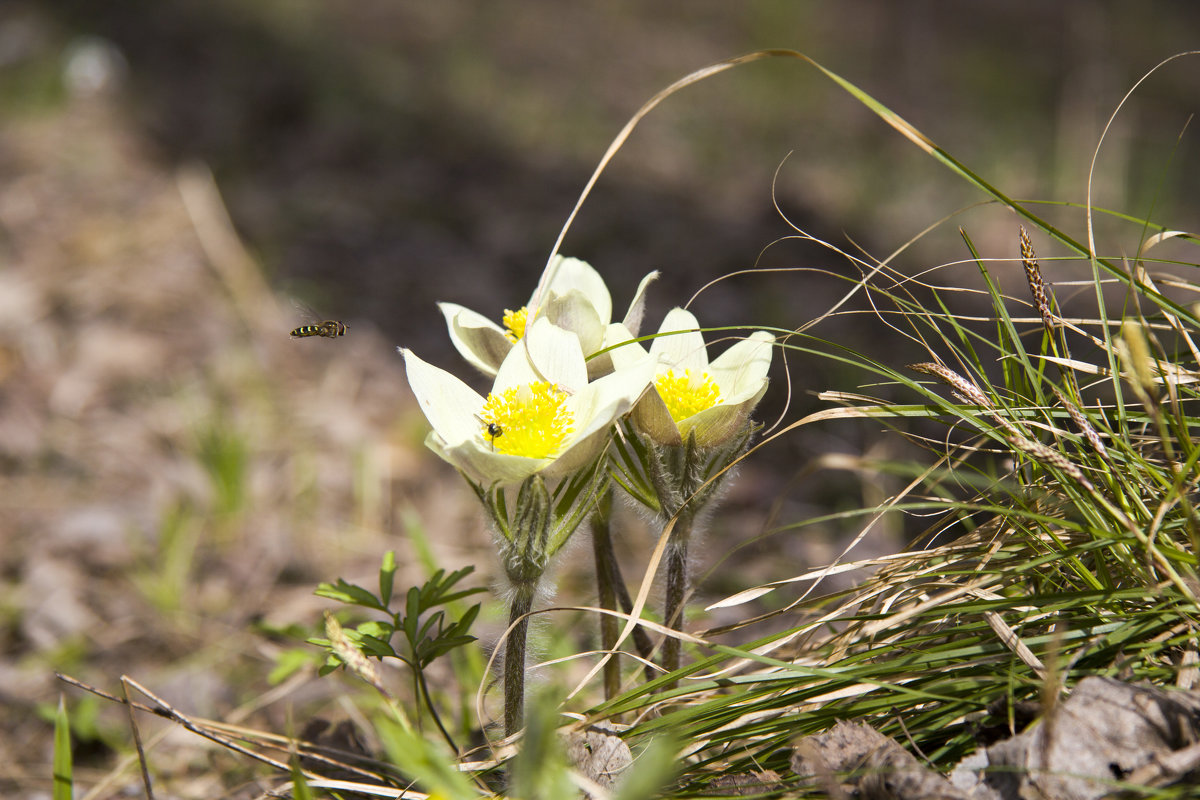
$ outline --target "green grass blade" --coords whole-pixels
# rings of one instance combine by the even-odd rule
[[[55,716],[53,770],[53,800],[73,800],[73,767],[69,719],[65,705],[65,699],[61,696]]]

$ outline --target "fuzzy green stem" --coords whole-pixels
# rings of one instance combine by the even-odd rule
[[[526,656],[529,615],[536,592],[536,580],[513,585],[509,619],[511,631],[506,642],[504,660],[504,714],[505,736],[511,736],[522,729],[524,717]]]
[[[693,517],[685,511],[677,519],[666,548],[666,591],[664,601],[664,624],[672,630],[682,631],[685,620],[685,601],[689,587],[688,574],[688,553]],[[662,666],[668,673],[680,669],[681,644],[679,639],[668,636],[662,646]],[[673,684],[665,688],[673,688]]]
[[[590,522],[596,573],[599,607],[615,611],[617,603],[617,565],[610,529],[612,494],[610,489],[602,497]],[[604,691],[606,700],[614,698],[620,692],[620,657],[613,652],[604,668]],[[618,634],[618,618],[608,614],[600,614],[601,647],[607,651],[615,650]]]

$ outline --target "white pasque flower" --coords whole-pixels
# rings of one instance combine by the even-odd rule
[[[654,375],[654,362],[649,358],[626,360],[626,368],[589,383],[583,353],[576,336],[539,317],[501,363],[491,393],[485,399],[453,374],[425,362],[410,351],[402,348],[409,384],[432,428],[425,445],[481,485],[518,483],[538,472],[549,478],[561,477],[586,466],[605,445],[615,419],[628,412],[649,387]]]
[[[546,318],[559,327],[576,335],[586,357],[601,349],[606,330],[612,320],[612,299],[606,284],[594,268],[582,260],[556,255],[548,265],[538,289],[525,306],[515,311],[505,309],[502,326],[483,315],[457,304],[445,302],[437,304],[446,318],[452,343],[467,361],[486,375],[495,376],[505,358],[525,333],[529,318]],[[640,328],[646,288],[659,273],[653,272],[643,278],[622,324],[635,333]],[[612,371],[612,363],[606,354],[587,361],[587,374],[593,379]]]
[[[699,447],[719,446],[743,430],[751,413],[766,391],[774,337],[766,331],[757,331],[735,343],[710,363],[696,317],[681,307],[668,312],[648,352],[655,362],[654,392],[647,392],[634,410],[632,418],[636,427],[661,444],[680,445],[693,431]],[[606,345],[616,347],[609,352],[618,372],[648,355],[618,323],[609,328]]]

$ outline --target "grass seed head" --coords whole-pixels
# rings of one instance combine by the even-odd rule
[[[977,386],[958,374],[943,365],[933,362],[924,362],[908,365],[910,369],[937,377],[949,386],[966,402],[986,408],[995,410],[995,405]]]
[[[1062,453],[1046,445],[1015,433],[1006,438],[1010,445],[1015,449],[1022,452],[1034,460],[1063,472],[1071,477],[1088,491],[1094,490],[1094,486],[1086,477],[1081,470]]]
[[[1020,247],[1022,259],[1028,283],[1038,312],[1044,324],[1048,330],[1053,327],[1054,319],[1050,308],[1048,295],[1045,282],[1042,276],[1030,238],[1024,226],[1020,226]]]
[[[1100,436],[1081,409],[1077,406],[1058,389],[1051,387],[1054,394],[1060,403],[1067,411],[1076,427],[1097,453],[1106,459],[1108,458],[1107,449]]]

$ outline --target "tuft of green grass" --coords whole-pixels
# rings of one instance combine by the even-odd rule
[[[180,501],[167,510],[161,522],[158,538],[153,542],[154,551],[145,553],[139,570],[133,575],[133,581],[145,597],[163,612],[174,614],[184,609],[193,583],[193,577],[196,567],[195,558],[205,531],[204,520],[188,503]]]
[[[241,512],[246,507],[248,486],[247,476],[250,458],[249,447],[244,434],[219,415],[199,427],[195,435],[196,456],[209,478],[213,493],[213,512],[219,518],[229,518]]]

